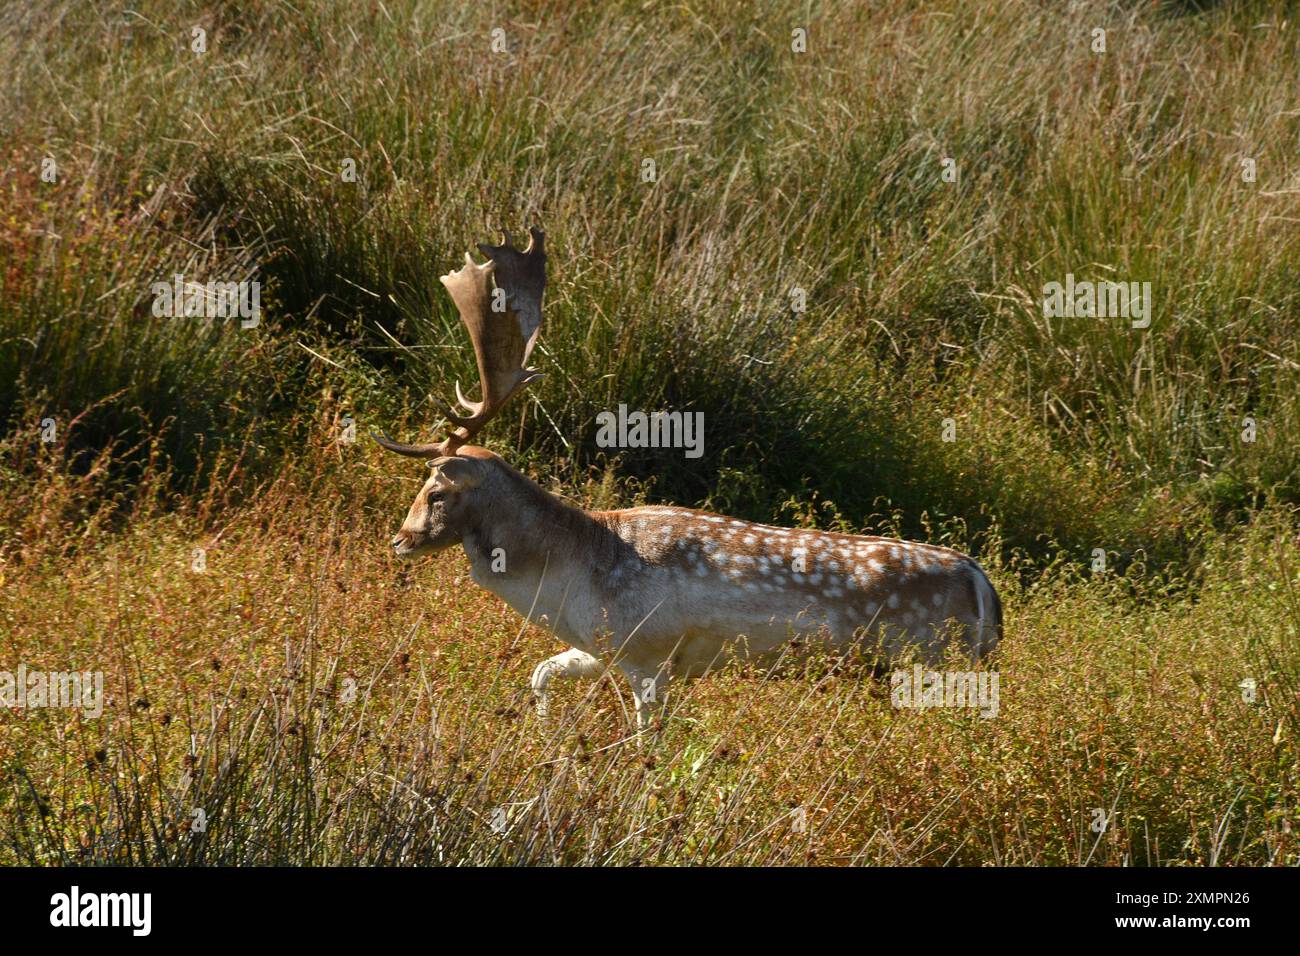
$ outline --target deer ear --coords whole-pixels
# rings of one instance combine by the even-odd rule
[[[435,459],[430,464],[434,472],[435,490],[462,492],[479,485],[482,477],[476,461],[466,458],[452,456]]]

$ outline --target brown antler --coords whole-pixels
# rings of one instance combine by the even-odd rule
[[[475,402],[465,397],[456,383],[457,400],[470,414],[464,417],[445,408],[444,415],[457,428],[441,442],[415,445],[400,444],[376,433],[373,437],[387,450],[413,457],[439,457],[451,455],[485,426],[519,390],[543,374],[526,366],[540,330],[545,279],[544,232],[533,228],[528,246],[521,252],[513,246],[507,232],[503,246],[478,245],[479,250],[490,258],[485,265],[476,264],[467,252],[462,269],[441,277],[469,332],[476,356],[480,380],[481,399]]]

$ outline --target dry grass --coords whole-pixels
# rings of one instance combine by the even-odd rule
[[[1006,567],[994,572],[1009,600],[999,714],[985,720],[966,710],[895,710],[886,684],[858,671],[840,672],[817,663],[782,679],[731,671],[673,691],[662,727],[652,741],[635,741],[622,679],[563,689],[548,727],[533,715],[526,678],[555,641],[469,582],[464,558],[452,552],[408,569],[383,553],[406,490],[368,456],[342,490],[327,471],[277,483],[256,503],[208,530],[180,514],[160,514],[63,556],[36,556],[6,570],[5,655],[33,667],[103,669],[109,702],[100,720],[58,710],[10,711],[0,725],[0,759],[10,771],[1,858],[23,863],[465,863],[1294,864],[1300,857],[1290,831],[1296,812],[1296,627],[1300,577],[1285,522],[1265,520],[1241,540],[1223,541],[1199,594],[1131,595],[1131,582],[1083,579],[1059,565],[1021,591]],[[1246,676],[1258,680],[1258,698],[1248,704],[1238,686]],[[1104,835],[1091,830],[1097,809],[1114,814]],[[206,571],[190,568],[195,546],[206,549]],[[205,833],[190,832],[195,807],[207,816]]]

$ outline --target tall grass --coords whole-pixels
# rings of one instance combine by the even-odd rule
[[[54,575],[33,562],[9,569],[1,618],[11,654],[33,669],[100,669],[105,675],[107,703],[102,718],[56,709],[15,710],[0,725],[6,786],[0,792],[0,862],[29,864],[931,864],[1294,864],[1299,594],[1290,519],[1273,514],[1209,549],[1207,579],[1194,597],[1179,586],[1133,594],[1130,581],[1085,576],[1061,560],[1021,593],[1010,566],[993,569],[1009,607],[996,717],[949,709],[917,711],[892,707],[888,684],[817,659],[778,678],[741,668],[671,688],[659,730],[638,742],[622,678],[560,688],[548,724],[534,716],[526,677],[552,641],[470,583],[463,557],[449,555],[408,574],[389,563],[378,546],[394,518],[366,502],[392,499],[400,489],[371,462],[348,476],[356,498],[333,500],[323,492],[340,484],[324,448],[212,532],[190,515],[167,511],[77,549]],[[193,548],[206,549],[206,569],[193,571]]]
[[[763,516],[812,481],[857,523],[895,506],[917,531],[920,511],[1001,527],[1008,542],[1028,548],[1101,546],[1179,561],[1202,519],[1235,520],[1265,500],[1296,501],[1295,230],[1294,30],[1270,7],[1229,4],[1191,16],[1157,6],[996,4],[819,6],[793,18],[781,5],[718,2],[686,9],[574,3],[539,10],[415,4],[358,9],[273,3],[105,6],[47,3],[6,11],[0,126],[12,132],[0,352],[9,427],[21,399],[37,394],[68,415],[113,392],[91,445],[168,430],[181,476],[200,468],[199,446],[236,439],[255,417],[266,442],[309,396],[305,343],[354,371],[321,368],[371,422],[473,376],[460,328],[435,277],[491,227],[543,222],[555,249],[543,363],[552,374],[519,419],[493,431],[526,464],[571,479],[599,462],[593,414],[617,404],[705,411],[707,454],[696,463],[631,450],[614,467],[660,496],[697,503],[717,494],[718,475],[738,477],[724,495],[737,511]],[[150,280],[184,270],[228,278],[255,275],[268,285],[265,324],[251,333],[140,317]],[[1066,274],[1154,283],[1154,324],[1143,333],[1119,321],[1042,318],[1039,289]],[[63,165],[57,186],[34,179],[45,154]],[[946,417],[959,419],[957,449],[935,447]],[[790,51],[792,27],[808,29],[809,53]],[[207,30],[208,53],[190,51],[193,26]],[[1092,52],[1092,28],[1107,29],[1106,53]],[[806,290],[807,312],[792,311],[791,288]],[[1247,416],[1259,422],[1255,443],[1240,440]],[[1241,160],[1254,160],[1258,181],[1242,182]],[[945,158],[955,160],[956,183],[941,178]],[[656,163],[657,182],[642,181],[644,160]]]

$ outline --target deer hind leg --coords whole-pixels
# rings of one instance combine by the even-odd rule
[[[604,674],[605,666],[603,661],[578,649],[573,649],[552,656],[540,663],[533,671],[530,682],[531,689],[536,699],[537,716],[545,719],[548,715],[548,686],[553,678],[575,679],[581,677],[595,678]]]

